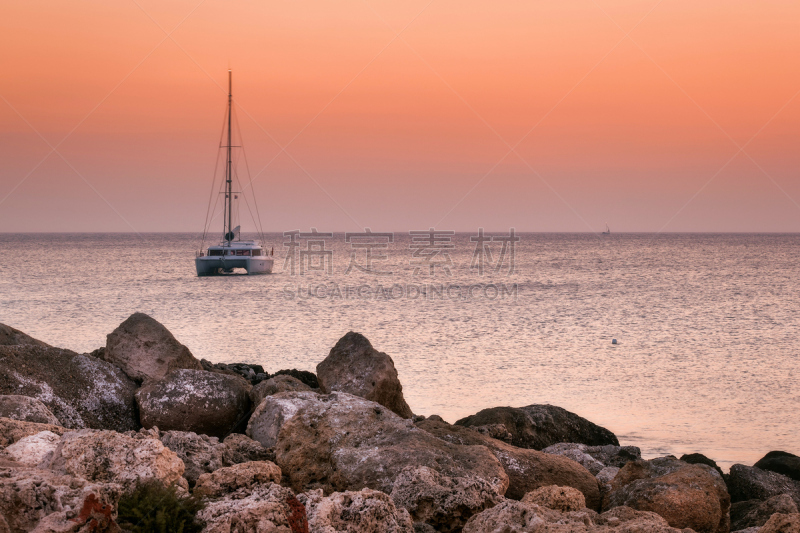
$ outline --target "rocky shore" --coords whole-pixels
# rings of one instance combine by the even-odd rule
[[[209,533],[406,533],[445,532],[486,533],[595,532],[800,533],[800,457],[781,451],[769,452],[753,466],[736,464],[725,475],[712,460],[700,454],[642,460],[639,448],[621,445],[613,432],[554,405],[489,408],[451,424],[436,415],[415,415],[405,400],[394,362],[359,333],[347,332],[318,364],[315,373],[291,370],[270,373],[257,364],[215,364],[198,359],[163,326],[146,314],[135,313],[108,335],[106,345],[87,355],[53,347],[0,323],[0,533],[37,532],[203,531]]]

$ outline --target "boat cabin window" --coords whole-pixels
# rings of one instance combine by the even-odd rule
[[[252,250],[252,255],[255,256],[261,256],[263,253],[264,252],[260,249],[256,249]]]
[[[249,256],[250,254],[250,250],[236,250],[235,252],[237,256]]]
[[[223,254],[223,250],[217,250],[211,249],[208,251],[208,255],[211,256],[222,256]]]

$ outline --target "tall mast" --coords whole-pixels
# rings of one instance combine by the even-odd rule
[[[234,237],[232,227],[232,140],[232,133],[231,129],[232,119],[232,76],[230,68],[229,70],[229,84],[228,105],[229,103],[228,116],[227,161],[226,168],[226,187],[227,209],[227,229],[225,238],[230,243]]]

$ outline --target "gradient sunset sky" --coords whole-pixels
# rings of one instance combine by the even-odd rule
[[[202,231],[226,103],[227,68],[232,68],[236,109],[265,231],[317,228],[322,231],[439,229],[545,231],[601,231],[607,222],[614,231],[800,231],[800,1],[546,0],[482,2],[462,0],[223,1],[89,0],[4,0],[0,12],[0,231]]]

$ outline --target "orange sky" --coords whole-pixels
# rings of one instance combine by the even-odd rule
[[[607,222],[617,231],[800,231],[800,3],[795,1],[565,0],[479,2],[468,0],[221,1],[4,0],[0,15],[0,231],[201,231],[225,105],[224,86],[228,67],[233,69],[235,98],[252,176],[275,158],[254,182],[266,232],[315,227],[323,231],[353,230],[367,225],[374,230],[516,228],[522,231],[600,231]],[[54,145],[72,132],[53,155],[43,138]]]

